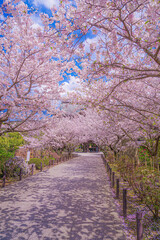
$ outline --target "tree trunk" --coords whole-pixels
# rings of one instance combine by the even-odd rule
[[[140,163],[138,155],[138,149],[136,149],[135,153],[135,157],[137,165],[138,167],[140,164]]]
[[[116,162],[117,160],[117,153],[118,152],[114,151],[114,161],[112,162]]]

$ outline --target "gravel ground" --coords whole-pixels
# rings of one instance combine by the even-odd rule
[[[117,212],[106,176],[106,173],[100,153],[81,153],[78,157],[58,165],[44,172],[39,173],[21,181],[6,187],[0,190],[0,240],[86,240],[126,240],[122,227],[122,223]]]

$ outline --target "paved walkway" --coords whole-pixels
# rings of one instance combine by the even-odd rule
[[[96,153],[95,154],[88,153],[84,154],[81,154],[77,157],[67,162],[61,164],[49,169],[49,170],[30,177],[0,190],[0,240],[85,240],[125,240],[125,236],[123,234],[121,222],[115,209],[116,209],[109,188],[109,184],[106,179],[106,173],[100,154]]]

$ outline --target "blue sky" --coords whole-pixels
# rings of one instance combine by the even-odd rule
[[[45,12],[49,14],[51,13],[50,10],[51,7],[56,6],[58,7],[59,3],[59,0],[23,0],[23,2],[25,2],[28,6],[33,7],[35,7],[38,11],[43,12]]]

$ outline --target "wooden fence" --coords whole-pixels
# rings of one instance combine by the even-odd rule
[[[119,199],[120,193],[120,179],[115,177],[115,172],[112,171],[112,169],[109,164],[104,155],[102,153],[102,158],[107,171],[107,173],[109,177],[111,187],[113,188],[115,187],[116,198]],[[143,240],[143,231],[142,216],[142,212],[138,211],[136,214],[136,219],[135,217],[136,225],[136,234],[137,240]],[[125,218],[127,218],[127,189],[125,188],[122,189],[123,203],[123,208],[122,210],[124,219]]]

